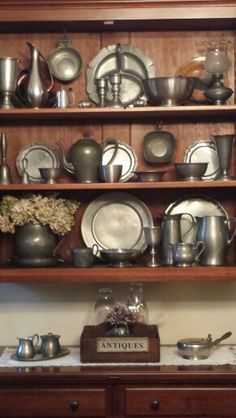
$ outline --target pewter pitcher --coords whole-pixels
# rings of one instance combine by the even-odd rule
[[[17,356],[22,359],[27,359],[35,357],[36,351],[35,347],[39,340],[39,338],[38,334],[34,334],[33,336],[16,338],[20,341],[19,342],[16,352]],[[34,342],[35,338],[36,340],[35,345]]]
[[[31,61],[29,71],[27,78],[26,89],[26,98],[31,108],[37,108],[41,107],[46,104],[47,98],[48,98],[48,94],[53,85],[53,79],[51,74],[50,69],[46,60],[39,50],[37,49],[35,45],[30,42],[26,42],[30,50],[31,56]],[[46,81],[43,76],[41,67],[40,62],[41,57],[46,65],[47,69],[50,79],[50,85],[48,88]]]
[[[162,236],[162,258],[163,264],[168,265],[173,265],[173,253],[170,243],[176,243],[181,242],[184,237],[193,227],[196,223],[195,219],[191,214],[187,213],[180,213],[178,214],[170,214],[164,215],[162,223],[162,231],[163,229]],[[181,220],[184,215],[190,217],[190,227],[183,232],[181,232]]]
[[[197,241],[203,241],[205,245],[204,250],[200,258],[200,265],[225,265],[226,261],[227,251],[230,244],[235,236],[236,232],[236,218],[231,217],[227,219],[226,217],[222,216],[207,216],[197,217]],[[234,226],[232,233],[230,232],[231,228],[231,222]]]

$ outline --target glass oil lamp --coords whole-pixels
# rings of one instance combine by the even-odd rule
[[[221,105],[226,103],[233,93],[232,89],[224,85],[224,75],[228,70],[230,66],[230,62],[227,51],[228,43],[225,39],[215,42],[210,43],[206,42],[207,49],[206,58],[204,64],[205,71],[212,75],[212,81],[209,87],[205,90],[205,94],[206,98],[213,102],[213,104],[217,105]]]

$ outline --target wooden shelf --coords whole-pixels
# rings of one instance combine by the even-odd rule
[[[29,108],[19,109],[0,109],[0,122],[10,121],[25,122],[27,120],[34,120],[59,121],[83,119],[84,120],[88,119],[109,120],[117,119],[120,121],[130,119],[135,119],[140,120],[150,118],[179,118],[183,120],[183,117],[192,119],[205,118],[231,118],[236,117],[236,105],[198,105],[194,106],[172,106],[174,107],[153,106],[130,108],[120,108],[116,109],[110,108],[101,108],[97,107],[91,108],[65,108],[67,109],[50,108],[28,109]]]
[[[3,265],[0,269],[0,282],[15,283],[104,283],[114,282],[125,283],[129,283],[134,281],[139,282],[168,282],[191,281],[199,282],[200,281],[215,281],[236,280],[236,266],[205,267],[205,266],[179,268],[175,267],[166,267],[150,268],[141,266],[137,266],[126,268],[116,268],[97,266],[87,269],[68,267],[32,268],[16,268],[12,267],[4,268]]]
[[[18,191],[46,191],[55,190],[59,191],[94,190],[125,190],[148,189],[207,189],[211,188],[215,189],[236,188],[236,181],[229,180],[231,181],[197,181],[193,182],[177,181],[146,182],[131,182],[133,181],[122,183],[57,183],[52,185],[48,184],[40,183],[22,184],[18,184],[0,185],[0,191],[5,191],[9,192]]]

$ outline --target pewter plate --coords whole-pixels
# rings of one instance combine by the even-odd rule
[[[120,182],[125,182],[129,180],[134,176],[134,172],[138,164],[138,160],[135,152],[132,147],[125,143],[119,142],[117,152],[115,157],[112,161],[112,164],[122,165],[122,172]],[[108,164],[115,151],[115,144],[108,144],[105,148],[103,152],[102,163],[104,165]]]
[[[184,156],[184,162],[187,163],[205,162],[208,163],[207,169],[205,173],[202,177],[202,180],[214,180],[217,176],[220,170],[218,156],[217,152],[216,147],[213,141],[207,141],[201,140],[194,143],[188,148],[186,150]]]
[[[44,355],[40,352],[36,352],[36,354],[33,358],[23,359],[19,357],[18,356],[16,353],[12,354],[11,357],[14,360],[25,362],[34,362],[39,361],[50,360],[62,357],[69,354],[70,352],[71,351],[67,348],[62,348],[58,354],[54,356],[46,356]]]
[[[28,173],[31,183],[38,183],[44,181],[39,171],[39,168],[56,168],[60,166],[60,162],[57,153],[46,144],[30,144],[22,148],[19,152],[16,159],[16,166],[19,176],[22,176],[24,166],[24,162],[26,158],[27,164],[24,170]]]
[[[148,208],[142,201],[131,194],[120,192],[113,192],[103,194],[89,204],[84,213],[81,224],[81,229],[83,240],[88,247],[92,247],[93,244],[97,244],[99,250],[124,248],[127,249],[135,249],[142,252],[147,248],[147,243],[144,234],[143,227],[153,225],[153,221],[152,216]],[[100,253],[97,255],[100,257]]]
[[[141,97],[145,96],[142,84],[143,79],[155,76],[155,71],[153,63],[140,49],[128,44],[117,44],[115,45],[109,45],[101,49],[97,56],[89,63],[87,70],[87,93],[91,100],[98,104],[100,101],[97,91],[96,80],[102,78],[107,78],[110,74],[119,73],[122,75],[122,82],[120,88],[120,99],[123,105],[126,106]],[[112,95],[111,86],[108,80],[108,86],[106,96],[106,100],[108,104],[112,102]]]
[[[219,204],[219,202],[211,198],[200,196],[191,196],[190,197],[186,196],[178,200],[173,203],[166,209],[165,213],[168,215],[172,214],[189,213],[194,217],[197,216],[223,216],[228,220],[228,215],[224,208]],[[197,224],[187,233],[191,226],[191,221],[189,216],[185,216],[183,215],[181,219],[181,228],[182,238],[184,238],[184,242],[195,242],[196,235],[197,229]]]

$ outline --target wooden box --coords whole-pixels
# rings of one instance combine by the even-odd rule
[[[158,328],[156,325],[149,325],[138,323],[133,325],[130,335],[127,337],[119,337],[107,336],[108,325],[107,323],[103,323],[96,326],[85,326],[82,332],[80,341],[81,359],[82,362],[93,363],[108,362],[112,363],[127,362],[160,362],[160,342]]]

